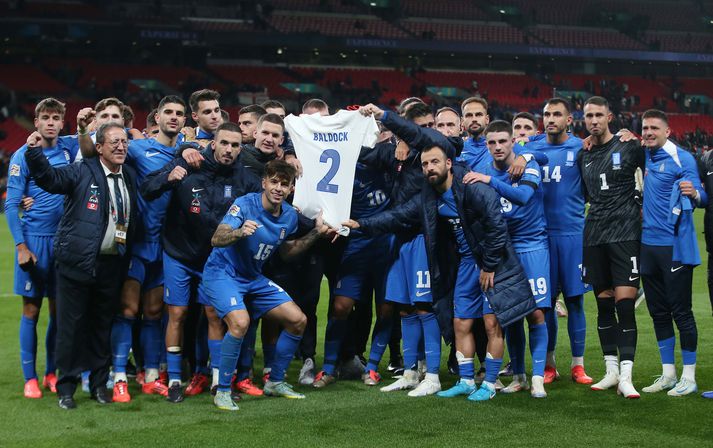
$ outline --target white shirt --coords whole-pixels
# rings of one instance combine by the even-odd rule
[[[117,215],[111,211],[116,211],[116,197],[113,178],[109,177],[112,173],[104,164],[100,157],[100,164],[104,171],[108,185],[110,194],[110,201],[108,223],[101,245],[100,254],[110,255],[114,255],[118,254],[115,238]],[[120,176],[118,184],[121,190],[124,207],[124,213],[127,229],[129,222],[130,200],[123,176],[123,171],[121,165],[118,172]]]
[[[357,162],[362,146],[373,147],[379,134],[379,129],[373,117],[364,117],[357,111],[342,110],[332,116],[322,116],[318,114],[296,116],[292,115],[285,118],[285,124],[295,147],[296,154],[303,167],[303,175],[297,179],[293,203],[306,217],[315,218],[322,210],[324,222],[334,228],[340,229],[341,223],[349,219],[355,171]],[[349,233],[343,229],[342,234]]]

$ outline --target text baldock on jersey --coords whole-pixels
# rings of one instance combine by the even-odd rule
[[[348,229],[341,227],[341,223],[349,219],[356,165],[362,147],[366,146],[371,148],[375,145],[379,132],[377,124],[373,117],[363,117],[358,111],[342,111],[330,116],[321,116],[317,114],[286,117],[285,124],[295,147],[296,154],[303,167],[303,175],[297,180],[293,204],[307,217],[314,218],[322,211],[324,222],[339,231],[343,235],[348,234]]]

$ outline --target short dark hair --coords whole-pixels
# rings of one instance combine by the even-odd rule
[[[226,111],[227,110],[221,108],[221,116],[224,122],[226,122],[230,121],[230,113]]]
[[[597,106],[603,106],[607,108],[608,111],[610,107],[609,103],[606,98],[599,96],[593,96],[589,98],[584,102],[583,107],[585,107],[590,104]]]
[[[570,102],[562,98],[552,98],[548,100],[547,100],[545,104],[545,107],[551,105],[563,105],[568,115],[569,114],[571,113],[571,107]]]
[[[115,106],[119,109],[123,117],[123,113],[125,105],[122,101],[115,97],[108,97],[110,98],[105,98],[96,103],[94,109],[97,114],[105,109],[110,106]]]
[[[404,117],[406,120],[413,121],[417,118],[426,116],[432,113],[432,108],[428,105],[424,103],[420,102],[421,103],[415,103],[408,108],[405,113]]]
[[[302,108],[302,112],[305,112],[309,108],[314,108],[318,110],[324,110],[329,111],[329,107],[327,103],[321,99],[314,98],[308,100],[303,104]]]
[[[266,114],[267,113],[265,109],[259,105],[255,104],[253,104],[244,107],[240,109],[239,114],[239,115],[248,114],[252,114],[254,115],[256,120],[261,116]]]
[[[445,155],[446,159],[450,159],[453,160],[455,155],[456,154],[451,154],[448,150],[444,148],[439,145],[434,145],[427,147],[422,151],[420,152],[423,153],[432,150],[437,149],[439,150]]]
[[[515,114],[512,120],[513,125],[515,121],[515,120],[521,118],[527,119],[533,123],[535,128],[539,127],[538,126],[538,121],[536,117],[531,113],[529,112],[523,111],[516,114]]]
[[[213,101],[211,100],[219,101],[220,97],[220,93],[214,90],[207,89],[204,89],[193,92],[189,98],[189,102],[192,112],[198,112],[199,102],[204,101]]]
[[[146,121],[147,128],[157,125],[156,118],[155,120],[155,116],[158,112],[158,108],[154,108],[147,116]]]
[[[477,103],[481,105],[486,111],[487,113],[488,107],[488,101],[481,97],[469,97],[464,100],[461,104],[461,111],[469,104],[473,103]]]
[[[241,130],[239,125],[235,123],[231,122],[228,121],[221,124],[215,131],[214,135],[217,136],[219,132],[224,130],[227,131],[232,132],[241,133]]]
[[[262,107],[266,110],[270,108],[280,108],[286,111],[286,109],[284,105],[280,102],[275,100],[267,100],[260,104],[261,108]]]
[[[491,122],[490,122],[483,133],[485,135],[491,132],[507,132],[511,136],[513,135],[512,124],[506,121],[502,120],[496,120]]]
[[[35,110],[35,117],[38,118],[41,112],[55,112],[59,113],[63,118],[66,111],[65,104],[54,98],[49,97],[42,100],[36,105]]]
[[[259,128],[263,122],[267,122],[275,124],[280,125],[284,133],[285,128],[283,119],[279,115],[272,113],[268,113],[261,115],[257,122],[257,127]]]
[[[424,103],[424,102],[421,98],[417,97],[410,97],[403,99],[399,104],[397,108],[397,113],[400,115],[404,115],[407,109],[412,105],[418,103]]]
[[[116,128],[121,129],[126,134],[125,128],[121,125],[117,123],[113,122],[108,122],[110,123],[105,123],[100,126],[97,131],[95,135],[96,139],[96,143],[101,144],[105,144],[105,137],[107,132],[112,129]]]
[[[265,179],[277,178],[281,180],[287,181],[291,184],[294,183],[297,173],[296,168],[284,160],[274,159],[265,165],[263,177]]]
[[[180,97],[176,95],[168,95],[164,97],[163,97],[159,103],[157,110],[159,112],[168,104],[178,104],[182,105],[185,109],[186,105],[184,100]]]
[[[135,115],[132,108],[125,104],[122,110],[122,115],[124,120],[124,124],[127,125],[135,118]]]
[[[669,125],[668,119],[666,113],[660,110],[656,109],[649,109],[642,114],[642,121],[643,119],[652,118],[659,119],[665,122],[668,127],[668,123]]]

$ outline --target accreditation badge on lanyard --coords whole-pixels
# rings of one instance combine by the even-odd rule
[[[127,226],[125,225],[120,224],[116,224],[115,237],[115,242],[118,244],[126,244],[127,232]]]
[[[115,223],[115,230],[114,241],[118,244],[126,245],[128,224],[128,219],[127,212],[125,208],[125,204],[122,200],[122,205],[121,222],[119,222],[115,208],[113,200],[110,200],[110,209],[112,217]],[[115,194],[119,193],[124,197],[128,197],[128,194],[122,194],[125,192],[115,192]]]

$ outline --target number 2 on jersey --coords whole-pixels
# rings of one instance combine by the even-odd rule
[[[330,183],[337,173],[340,165],[340,156],[338,151],[334,149],[325,149],[320,156],[320,163],[326,163],[331,160],[331,164],[329,169],[323,178],[317,183],[317,191],[321,191],[323,192],[337,194],[339,189],[339,185]]]

